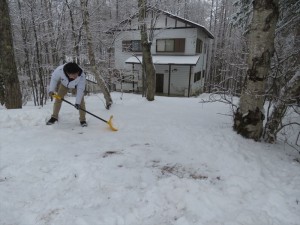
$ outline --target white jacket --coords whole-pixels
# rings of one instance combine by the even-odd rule
[[[57,67],[52,74],[50,83],[49,92],[55,92],[56,86],[57,88],[58,81],[60,81],[62,85],[68,88],[74,89],[75,87],[77,90],[76,99],[75,104],[80,104],[83,96],[84,96],[84,93],[86,80],[84,72],[81,73],[75,80],[71,81],[70,82],[68,78],[66,75],[63,70],[64,65],[60,65],[62,66]]]

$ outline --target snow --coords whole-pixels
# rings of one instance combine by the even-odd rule
[[[218,102],[206,104],[200,103],[201,98],[208,98],[205,94],[197,98],[156,97],[155,101],[149,102],[139,95],[131,94],[112,93],[114,104],[110,110],[105,110],[102,95],[86,96],[87,109],[105,119],[114,114],[113,124],[120,129],[116,132],[111,131],[105,123],[87,114],[88,127],[81,128],[78,121],[78,114],[72,106],[63,103],[59,123],[47,127],[44,122],[50,117],[52,110],[52,102],[43,107],[35,107],[31,102],[21,109],[11,110],[0,108],[0,225],[7,225],[193,225],[300,225],[300,172],[299,153],[282,143],[272,145],[245,139],[233,132],[231,117],[223,115],[229,112],[228,106]],[[74,102],[76,98],[68,97],[69,101]]]
[[[200,55],[193,55],[179,56],[161,55],[154,55],[152,56],[153,62],[154,64],[163,65],[169,64],[186,65],[196,65],[200,57]],[[131,56],[133,57],[129,57],[125,62],[125,63],[132,64],[141,64],[142,60],[142,56]]]

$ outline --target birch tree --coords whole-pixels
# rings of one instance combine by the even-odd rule
[[[239,106],[234,115],[234,130],[238,133],[247,138],[258,140],[260,139],[263,131],[263,121],[265,117],[263,108],[264,104],[264,100],[265,82],[270,69],[270,64],[274,51],[274,47],[275,29],[278,18],[278,0],[255,0],[253,3],[253,16],[248,36],[249,48],[249,54],[247,62],[248,66],[247,75],[240,99]]]

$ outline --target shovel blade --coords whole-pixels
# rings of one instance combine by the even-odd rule
[[[110,118],[107,122],[107,123],[112,131],[118,131],[118,129],[113,126],[112,121],[113,116],[110,116]]]

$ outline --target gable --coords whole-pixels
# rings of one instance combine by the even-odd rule
[[[154,29],[180,29],[197,28],[197,30],[202,32],[209,38],[214,39],[214,37],[204,26],[183,18],[162,10],[155,8],[149,8],[147,11],[147,15],[146,22],[148,25],[148,27],[151,27],[151,23],[152,25],[154,20],[155,22]],[[125,31],[135,30],[139,30],[138,15],[137,13],[128,19],[121,22],[119,27],[123,27],[121,29],[115,28],[111,29],[108,33],[112,33],[127,30]]]

